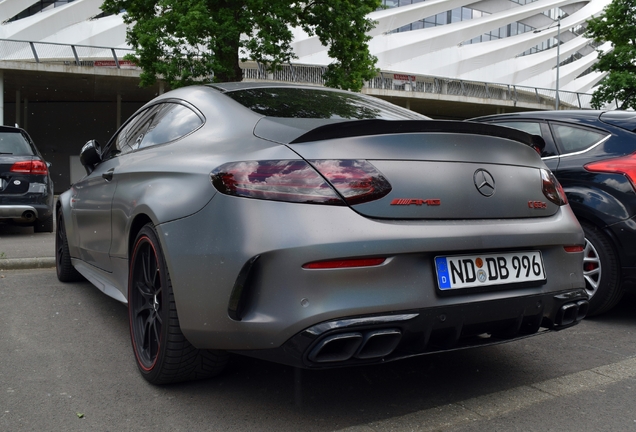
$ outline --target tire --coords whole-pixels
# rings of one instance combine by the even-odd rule
[[[58,280],[64,282],[71,282],[83,280],[83,276],[74,268],[71,262],[65,227],[61,210],[59,210],[57,216],[57,228],[55,238],[56,268]]]
[[[53,215],[50,215],[49,217],[43,220],[36,220],[35,224],[34,225],[34,231],[35,233],[46,232],[50,233],[53,232],[54,224]]]
[[[584,276],[586,284],[586,290],[590,296],[588,316],[598,315],[607,312],[619,302],[623,294],[620,278],[620,264],[616,253],[608,237],[593,225],[586,223],[581,223],[585,236],[584,263]]]
[[[220,373],[227,363],[229,355],[223,351],[197,349],[190,344],[181,332],[171,282],[155,229],[150,223],[141,229],[136,238],[130,262],[130,269],[128,298],[130,335],[133,349],[138,367],[143,377],[152,384],[164,384],[212,377]]]

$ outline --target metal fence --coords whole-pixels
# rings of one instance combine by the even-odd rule
[[[0,39],[0,61],[13,61],[83,66],[125,67],[133,67],[130,63],[123,60],[124,55],[134,53],[132,49],[127,49],[82,45],[74,45],[44,42],[35,42],[15,40]]]
[[[482,99],[493,101],[511,101],[515,103],[538,104],[548,107],[554,105],[556,94],[555,89],[549,89],[455,79],[422,75],[407,75],[381,71],[376,77],[364,84],[366,88],[430,94]],[[82,45],[75,45],[0,39],[0,61],[15,61],[96,67],[135,68],[133,64],[122,59],[127,54],[133,54],[133,50],[127,49]],[[284,65],[277,71],[267,71],[263,65],[255,63],[243,64],[243,79],[248,80],[290,82],[317,85],[324,85],[323,75],[326,70],[324,66],[304,65]],[[592,94],[564,91],[559,91],[559,106],[564,109],[590,109]]]
[[[556,89],[550,89],[475,81],[459,80],[455,79],[422,75],[409,75],[386,72],[380,72],[376,77],[365,83],[364,88],[432,94],[481,99],[495,101],[511,101],[515,103],[535,104],[553,106],[556,96]],[[285,65],[279,72],[267,73],[262,65],[243,67],[243,78],[249,80],[263,80],[284,81],[320,85],[324,85],[324,80],[322,76],[326,68],[319,66],[301,65]],[[592,94],[563,91],[559,91],[559,104],[562,109],[590,109]]]

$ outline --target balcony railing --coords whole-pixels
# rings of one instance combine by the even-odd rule
[[[464,80],[423,75],[408,75],[383,71],[376,77],[365,84],[364,88],[398,91],[420,96],[424,94],[482,99],[494,102],[499,101],[510,101],[514,104],[538,104],[548,108],[554,104],[556,91],[552,89]],[[133,50],[120,48],[0,39],[0,61],[12,61],[59,64],[93,67],[126,68],[137,68],[134,64],[122,58],[127,54],[133,54]],[[285,65],[279,71],[268,72],[264,66],[253,62],[242,65],[244,80],[291,82],[318,85],[324,85],[323,75],[326,67],[311,65]],[[559,91],[559,100],[561,108],[580,109],[590,109],[592,94],[564,91]]]
[[[365,84],[364,88],[387,90],[410,93],[418,93],[482,99],[493,101],[511,101],[515,104],[520,103],[544,105],[548,107],[553,106],[556,95],[556,90],[552,89],[464,80],[423,75],[415,75],[386,72],[380,72],[378,76]],[[267,80],[324,85],[323,73],[327,69],[321,66],[301,65],[284,65],[281,70],[268,73],[262,65],[251,66],[243,65],[243,78],[249,80]],[[564,109],[591,109],[592,94],[563,91],[559,91],[560,106]]]
[[[123,60],[124,55],[135,53],[129,49],[82,45],[77,45],[42,42],[35,42],[15,40],[0,39],[0,60],[69,65],[96,67],[100,66],[117,68],[134,67],[131,63]]]

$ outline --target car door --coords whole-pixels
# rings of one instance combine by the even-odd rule
[[[112,265],[109,254],[112,238],[112,201],[118,184],[117,175],[118,168],[125,162],[126,155],[139,146],[144,137],[152,119],[153,106],[134,116],[111,140],[105,150],[102,162],[97,165],[91,173],[72,186],[71,209],[71,215],[77,228],[75,233],[81,259],[86,262],[108,272],[112,272]]]

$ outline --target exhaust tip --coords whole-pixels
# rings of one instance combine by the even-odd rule
[[[577,304],[578,308],[578,312],[577,316],[576,321],[580,321],[585,318],[589,310],[589,302],[586,300],[580,300]]]
[[[395,350],[401,339],[401,331],[397,329],[388,329],[386,330],[379,330],[370,332],[365,335],[365,338],[355,357],[359,359],[369,359],[385,357]]]
[[[568,303],[561,306],[561,307],[557,316],[556,324],[561,326],[565,326],[573,324],[577,319],[579,315],[579,307],[577,303]]]
[[[26,210],[28,211],[23,212],[22,217],[24,219],[29,222],[30,222],[36,219],[36,216],[34,212],[30,210]]]
[[[327,337],[318,343],[311,352],[308,357],[310,361],[318,363],[337,362],[345,361],[353,357],[362,343],[363,339],[363,334],[357,333],[348,333],[338,334]]]

